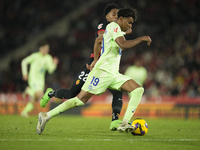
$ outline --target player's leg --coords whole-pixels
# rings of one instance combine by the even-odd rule
[[[21,114],[22,117],[28,117],[29,116],[28,113],[32,111],[34,109],[34,105],[35,93],[34,89],[30,86],[26,87],[24,94],[25,92],[28,96],[29,95],[30,100],[28,102],[22,111]]]
[[[128,106],[125,113],[122,124],[128,124],[128,123],[132,117],[135,112],[137,107],[138,107],[138,105],[141,100],[144,90],[144,88],[142,87],[133,80],[132,79],[127,81],[121,86],[121,88],[122,90],[130,93],[131,96],[129,101]]]
[[[75,97],[68,100],[67,100],[52,110],[46,113],[39,113],[38,118],[37,130],[38,134],[41,134],[47,122],[53,117],[65,111],[73,108],[76,107],[84,105],[92,96],[92,95],[97,94],[103,93],[108,88],[107,83],[111,81],[109,80],[112,79],[112,75],[109,79],[107,73],[103,71],[104,70],[98,71],[92,70],[89,75],[87,80],[83,86],[81,92]],[[100,74],[103,75],[103,79],[99,79],[101,78],[97,76]],[[103,82],[98,82],[101,80]],[[106,80],[104,83],[104,79]]]
[[[81,90],[81,91],[77,96],[77,97],[72,98],[68,100],[67,100],[55,108],[50,111],[49,112],[50,117],[53,117],[57,115],[62,113],[63,112],[72,108],[84,105],[84,104],[94,95],[90,93],[83,90]]]
[[[21,113],[21,116],[24,117],[29,117],[29,115],[28,115],[34,108],[34,102],[33,101],[29,101],[26,105]]]
[[[80,93],[81,89],[87,78],[90,71],[86,68],[86,64],[85,64],[79,72],[74,81],[72,86],[69,90],[67,89],[60,89],[54,90],[50,88],[47,89],[43,97],[40,102],[41,107],[45,107],[48,102],[53,96],[57,98],[64,99],[68,99],[72,98],[76,96]],[[89,58],[91,59],[88,59],[86,63],[89,64],[93,61],[93,58]]]
[[[39,101],[42,97],[44,93],[43,91],[38,91],[35,93],[35,97],[34,101],[37,102],[38,102],[38,99]]]
[[[128,77],[121,74],[118,74],[115,81],[109,86],[109,88],[114,89],[120,90],[133,93],[132,94],[131,99],[130,99],[128,107],[124,117],[122,123],[117,129],[117,130],[124,131],[134,130],[136,128],[128,124],[133,114],[132,109],[135,110],[140,101],[141,97],[143,93],[144,92],[140,90],[138,91],[139,88],[141,88],[137,83]],[[132,92],[132,91],[136,91],[137,92]]]
[[[21,114],[23,116],[28,117],[28,113],[30,113],[34,108],[34,104],[42,97],[44,89],[44,81],[35,80],[34,82],[34,80],[30,82],[29,80],[29,86],[27,89],[26,87],[27,93],[30,97],[30,99],[26,106],[25,107]]]
[[[56,116],[60,114],[65,111],[66,111],[75,107],[78,107],[83,105],[91,98],[93,94],[90,93],[82,90],[78,95],[77,97],[72,98],[68,100],[67,100],[58,106],[46,113],[42,112],[39,113],[38,117],[37,130],[38,134],[41,134],[44,129],[46,124],[51,118]]]
[[[112,94],[113,95],[112,104],[112,113],[113,111],[112,116],[112,121],[117,120],[119,119],[119,115],[121,112],[122,107],[123,103],[122,98],[122,92],[120,91],[108,89]]]
[[[27,98],[26,97],[26,95],[29,95],[30,89],[30,87],[28,85],[23,92],[22,95],[23,99]]]
[[[120,115],[123,103],[122,98],[122,92],[120,91],[108,89],[112,94],[113,95],[112,104],[112,121],[110,125],[110,130],[113,131],[117,130],[118,126],[120,125],[122,121],[121,120],[117,120],[119,119],[119,115]]]
[[[61,89],[55,90],[55,92],[54,97],[62,99],[68,99],[76,96],[80,93],[81,89],[87,78],[90,71],[90,69],[89,71],[86,67],[86,64],[91,64],[93,62],[94,58],[89,58],[86,63],[81,69],[77,75],[74,81],[72,86],[69,90],[65,89]]]

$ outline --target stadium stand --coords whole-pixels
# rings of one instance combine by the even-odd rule
[[[135,58],[140,57],[143,61],[143,65],[148,69],[148,78],[145,84],[145,95],[162,96],[170,96],[183,95],[191,97],[200,96],[200,31],[200,18],[198,18],[200,2],[195,0],[185,0],[181,1],[175,0],[163,1],[155,0],[150,2],[145,0],[130,1],[126,0],[122,1],[116,1],[116,3],[121,7],[129,5],[137,9],[138,13],[138,20],[133,26],[133,34],[126,36],[127,39],[145,35],[150,35],[152,39],[152,45],[148,48],[145,43],[123,53],[120,72],[124,72],[127,67],[132,64]],[[46,1],[42,1],[29,0],[31,1],[20,0],[8,5],[6,0],[0,1],[0,8],[4,15],[0,14],[0,21],[1,57],[4,57],[7,53],[12,51],[26,43],[27,35],[32,36],[39,34],[50,25],[54,23],[74,10],[78,10],[85,1],[76,0],[68,2],[63,0],[58,2]],[[81,13],[72,18],[69,23],[69,31],[62,35],[52,35],[45,37],[51,42],[51,55],[59,57],[60,63],[56,72],[53,76],[47,78],[47,85],[56,88],[69,88],[74,77],[92,51],[94,40],[94,36],[95,28],[99,19],[103,17],[102,15],[103,9],[108,2],[100,2],[86,9]],[[25,84],[22,80],[21,74],[20,61],[26,56],[22,55],[21,58],[13,59],[10,63],[7,69],[0,70],[0,82],[1,92],[22,92],[24,88]]]

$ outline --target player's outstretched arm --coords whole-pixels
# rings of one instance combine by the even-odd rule
[[[131,40],[127,40],[127,42],[123,36],[116,38],[115,41],[120,47],[122,50],[125,50],[133,47],[144,41],[146,41],[148,46],[150,46],[152,40],[151,39],[149,36],[144,36],[136,38],[138,39]]]

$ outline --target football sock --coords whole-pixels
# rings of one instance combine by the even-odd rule
[[[140,87],[134,90],[130,93],[131,97],[129,101],[128,106],[125,113],[123,120],[123,123],[127,124],[128,123],[135,112],[138,105],[142,97],[143,91],[144,93],[144,88],[142,87]]]
[[[72,99],[67,100],[55,108],[50,111],[49,112],[50,116],[53,117],[57,115],[62,113],[63,112],[72,108],[84,105],[84,103],[76,97],[74,98],[70,98]]]
[[[119,118],[120,111],[114,110],[113,109],[112,117],[112,121],[120,119]]]
[[[122,107],[123,103],[122,98],[122,92],[115,90],[113,90],[109,89],[109,90],[112,94],[113,95],[112,106],[112,121],[120,119],[119,118],[119,117]]]
[[[34,107],[33,103],[29,102],[28,102],[23,111],[21,112],[27,114],[34,109]]]

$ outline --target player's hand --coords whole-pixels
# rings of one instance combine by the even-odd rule
[[[143,41],[146,41],[148,46],[150,46],[150,45],[152,41],[150,37],[148,36],[143,36]]]
[[[26,81],[28,80],[28,76],[26,75],[27,76],[23,76],[23,80]]]
[[[132,34],[132,29],[130,27],[126,32],[126,34]]]
[[[93,61],[90,65],[86,64],[87,69],[91,71],[95,65],[96,63],[96,61]]]
[[[59,59],[56,57],[53,58],[53,63],[57,65],[59,63]]]

